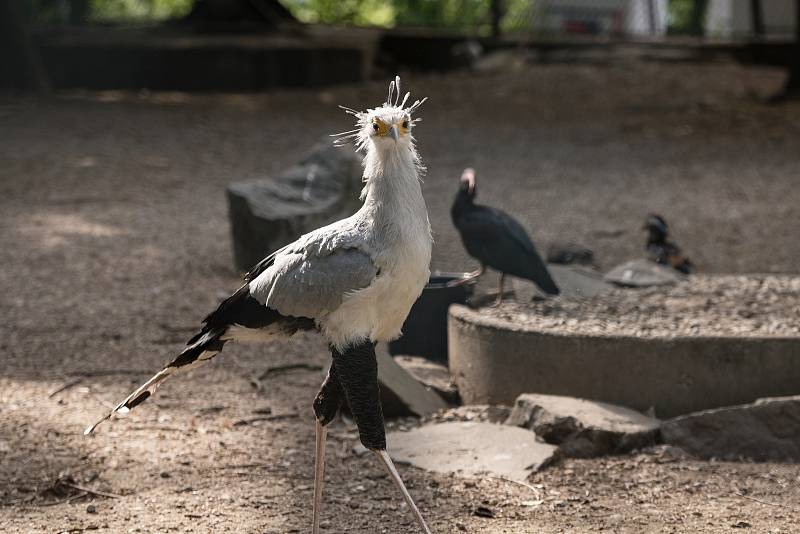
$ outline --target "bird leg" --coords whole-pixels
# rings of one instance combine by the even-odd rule
[[[349,406],[358,428],[361,442],[366,448],[376,454],[403,495],[422,531],[426,534],[430,534],[430,531],[416,506],[407,491],[386,450],[386,440],[384,422],[381,406],[377,372],[378,372],[374,342],[365,342],[348,348],[343,353],[332,347],[333,363]]]
[[[493,305],[494,307],[499,306],[502,302],[503,298],[505,273],[501,272],[500,276],[498,292],[496,299]]]
[[[327,432],[326,427],[321,424],[317,419],[316,424],[315,468],[314,481],[313,508],[312,533],[319,534],[320,516],[320,510],[324,477],[324,467],[326,436]]]
[[[335,417],[344,400],[344,396],[335,366],[332,364],[327,376],[313,403],[316,420],[315,472],[314,484],[312,534],[318,534],[319,530],[322,490],[324,479],[324,467],[326,436],[327,432],[326,427]]]
[[[412,512],[420,527],[425,534],[432,534],[428,527],[418,508],[411,497],[392,461],[386,450],[375,450],[374,452],[390,476],[397,487],[401,492],[406,503]]]
[[[463,276],[463,277],[447,282],[446,287],[454,287],[462,285],[468,283],[473,280],[483,275],[485,271],[485,266],[481,265],[478,269]]]

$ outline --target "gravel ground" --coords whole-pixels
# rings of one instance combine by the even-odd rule
[[[0,526],[9,533],[96,529],[107,532],[307,532],[311,500],[313,431],[310,403],[322,379],[318,372],[302,371],[264,380],[258,390],[250,380],[272,365],[299,361],[323,365],[327,358],[322,342],[311,335],[262,347],[234,346],[213,363],[166,383],[154,400],[87,439],[81,429],[177,352],[196,324],[240,280],[232,265],[223,191],[228,181],[274,173],[289,165],[324,133],[345,130],[350,122],[334,105],[375,105],[385,93],[384,83],[325,91],[277,92],[263,95],[103,94],[75,93],[50,99],[4,98],[0,101],[0,441]],[[648,210],[661,211],[672,223],[675,238],[704,272],[797,272],[799,105],[765,108],[752,95],[766,95],[781,84],[780,73],[722,64],[709,66],[626,63],[607,66],[535,66],[509,76],[460,74],[408,78],[417,94],[430,95],[417,136],[430,171],[424,184],[437,241],[435,268],[471,268],[448,221],[447,209],[463,166],[478,168],[481,198],[520,216],[541,244],[557,239],[587,243],[604,267],[641,254],[641,219]],[[566,462],[535,476],[534,489],[490,479],[464,480],[400,468],[436,532],[729,532],[735,527],[756,532],[792,532],[800,522],[800,467],[714,463],[662,458],[659,450],[623,458]],[[412,532],[411,521],[376,463],[350,454],[354,430],[339,421],[331,440],[325,515],[326,532]],[[118,498],[82,494],[75,486],[116,494]],[[272,419],[241,422],[269,409]]]
[[[695,275],[674,286],[639,289],[618,289],[590,298],[538,300],[523,304],[507,301],[500,307],[486,310],[498,318],[552,332],[605,335],[628,335],[645,337],[726,336],[791,337],[800,336],[800,277],[784,275]]]

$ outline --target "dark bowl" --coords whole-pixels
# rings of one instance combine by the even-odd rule
[[[474,281],[454,286],[447,286],[448,283],[464,278],[467,273],[450,273],[434,272],[431,276],[421,295],[413,306],[404,324],[402,337],[389,343],[389,352],[393,355],[400,354],[424,357],[430,360],[446,364],[448,360],[447,333],[447,322],[449,306],[454,303],[465,304],[472,292]]]

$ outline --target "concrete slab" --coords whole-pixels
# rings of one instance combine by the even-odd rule
[[[376,345],[376,355],[378,363],[378,376],[381,392],[381,398],[384,414],[389,417],[394,416],[413,415],[424,416],[440,410],[448,408],[448,404],[433,390],[427,387],[398,365],[389,353],[385,343]]]
[[[535,394],[523,394],[518,397],[506,424],[531,429],[547,443],[559,445],[560,451],[567,457],[590,457],[622,453],[654,444],[656,439],[660,421],[624,407],[595,401],[564,396]]]
[[[388,450],[395,461],[406,463],[430,471],[471,476],[487,474],[522,481],[530,474],[551,462],[556,452],[556,447],[537,441],[535,433],[518,428],[488,423],[464,422],[450,422],[425,426],[406,432],[393,432],[387,436]]]
[[[447,404],[456,405],[459,401],[458,391],[452,380],[447,366],[439,363],[433,362],[425,358],[414,356],[402,356],[393,356],[395,362],[425,387],[439,395]]]
[[[800,462],[800,396],[758,399],[755,403],[698,412],[675,418],[664,422],[661,432],[664,443],[682,448],[696,457],[737,460],[742,459],[778,462]]]

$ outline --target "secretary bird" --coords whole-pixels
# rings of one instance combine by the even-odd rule
[[[362,199],[364,204],[354,215],[309,233],[265,258],[245,278],[245,283],[204,320],[202,328],[172,362],[126,398],[109,413],[85,431],[87,435],[116,412],[126,412],[145,401],[168,376],[177,371],[191,368],[213,358],[229,340],[260,340],[289,336],[300,330],[319,330],[329,344],[333,363],[313,403],[316,420],[315,476],[312,533],[318,534],[323,480],[326,428],[346,400],[356,422],[362,444],[376,455],[402,494],[423,532],[431,532],[405,487],[386,450],[385,428],[379,397],[375,343],[397,338],[408,312],[429,279],[432,234],[418,176],[423,169],[411,131],[417,120],[411,117],[426,99],[418,100],[406,108],[409,92],[400,100],[400,77],[389,84],[389,98],[379,107],[365,111],[342,108],[357,119],[356,129],[336,135],[338,146],[353,139],[359,152],[365,150]]]
[[[460,185],[451,209],[451,218],[460,234],[464,246],[469,254],[480,262],[480,268],[450,285],[457,285],[476,278],[484,273],[487,265],[501,272],[496,306],[502,301],[504,278],[508,274],[531,280],[543,291],[549,295],[558,295],[560,291],[524,228],[521,224],[508,214],[496,208],[475,204],[474,200],[477,194],[476,178],[474,169],[468,168],[463,171],[460,181]]]

